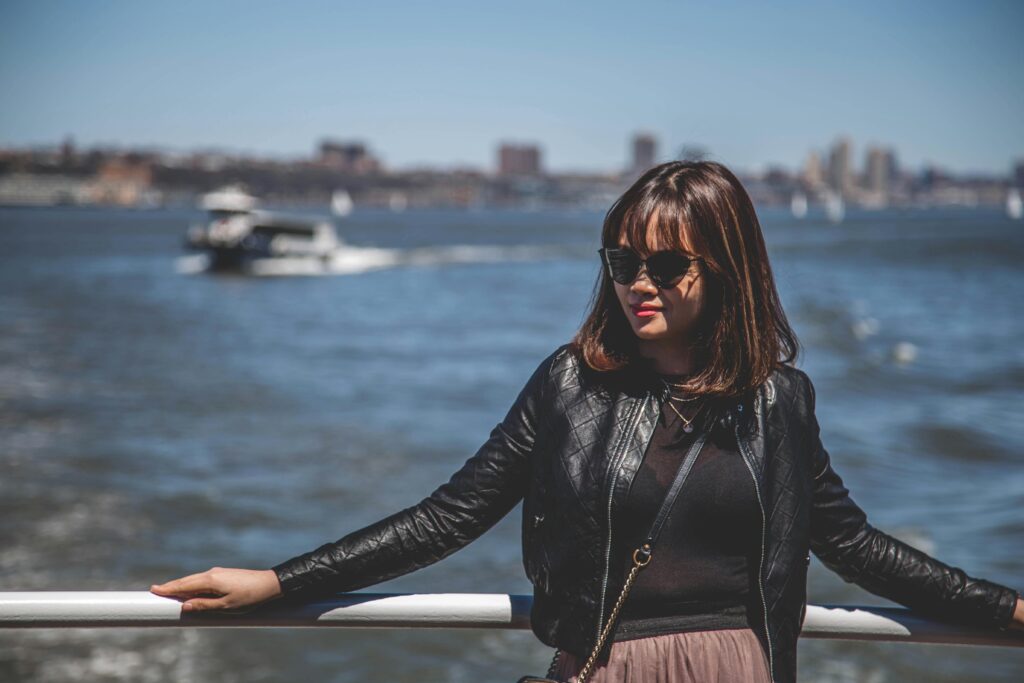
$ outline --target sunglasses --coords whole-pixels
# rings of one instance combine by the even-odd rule
[[[675,251],[660,251],[653,253],[646,259],[641,259],[633,250],[626,248],[602,248],[598,250],[612,280],[623,285],[629,285],[636,279],[642,266],[646,266],[647,272],[653,283],[661,289],[667,289],[675,286],[687,273],[692,262],[704,260],[702,258],[685,254]]]

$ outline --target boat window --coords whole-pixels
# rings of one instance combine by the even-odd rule
[[[310,238],[313,236],[313,230],[308,227],[302,226],[294,226],[275,224],[277,225],[257,225],[253,226],[252,231],[254,234],[271,237],[280,234]]]

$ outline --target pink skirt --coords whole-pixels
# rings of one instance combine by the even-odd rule
[[[748,628],[736,628],[684,632],[612,642],[607,664],[596,665],[587,683],[771,683],[767,657],[755,633]],[[578,660],[573,654],[562,651],[554,678],[572,683],[577,683],[577,674],[585,660]]]

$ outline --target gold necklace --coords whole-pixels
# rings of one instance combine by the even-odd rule
[[[676,387],[678,389],[685,389],[686,385],[679,382],[666,382],[663,378],[662,382],[669,390],[669,397],[673,400],[677,400],[681,403],[688,403],[689,401],[698,399],[700,396],[698,395],[687,398],[683,398],[682,396],[672,396],[672,387]]]
[[[682,414],[675,406],[669,403],[669,407],[677,414],[684,423],[683,430],[687,433],[692,433],[694,428],[692,424],[703,407],[703,405],[699,406],[693,417],[688,420]]]
[[[676,398],[671,395],[671,389],[669,389],[669,400],[668,405],[679,417],[683,424],[683,430],[687,433],[692,433],[694,429],[692,423],[700,413],[703,407],[703,404],[698,405],[697,409],[692,418],[688,419],[672,404],[671,400],[677,400],[685,402],[698,399],[700,396],[692,397],[688,399]],[[665,386],[668,386],[667,381]]]
[[[669,398],[679,402],[691,402],[699,399],[701,395],[694,396],[687,398],[678,397],[672,396],[672,392],[671,387],[684,388],[685,384],[671,383],[661,380],[668,390]]]

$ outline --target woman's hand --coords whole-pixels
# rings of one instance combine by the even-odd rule
[[[160,596],[184,599],[182,611],[196,611],[222,609],[233,609],[257,604],[281,595],[282,591],[276,573],[272,570],[254,570],[214,567],[204,572],[190,575],[161,584],[151,586],[150,591]]]

